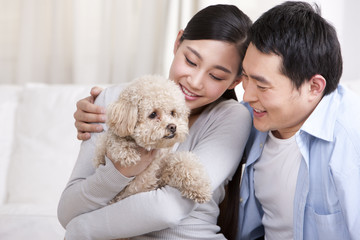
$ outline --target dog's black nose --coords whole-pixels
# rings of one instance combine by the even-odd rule
[[[168,124],[166,128],[172,133],[175,133],[176,131],[176,125],[174,124],[169,124],[169,126]]]

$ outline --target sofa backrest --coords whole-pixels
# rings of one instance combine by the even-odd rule
[[[7,174],[9,163],[11,158],[13,138],[16,108],[18,104],[19,96],[19,92],[21,91],[21,87],[12,85],[0,85],[0,126],[1,130],[0,139],[0,204],[4,202],[6,194]]]
[[[88,96],[91,86],[87,85],[61,85],[27,84],[23,86],[8,86],[0,85],[0,113],[1,125],[3,129],[0,138],[0,193],[0,203],[13,203],[42,204],[56,206],[61,193],[67,182],[76,159],[81,142],[76,137],[76,130],[74,126],[73,114],[76,108],[76,102],[83,97]]]

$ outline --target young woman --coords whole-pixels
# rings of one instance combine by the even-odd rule
[[[176,150],[191,151],[198,155],[211,179],[213,196],[210,202],[203,204],[198,204],[181,196],[178,190],[167,186],[153,191],[136,194],[111,205],[106,204],[131,181],[133,176],[145,169],[152,159],[152,153],[143,153],[142,160],[138,165],[124,169],[116,166],[109,158],[104,166],[95,169],[92,163],[97,133],[92,134],[89,140],[82,143],[78,159],[69,182],[61,197],[58,209],[59,220],[66,229],[66,239],[109,239],[130,237],[134,239],[225,239],[217,223],[219,212],[219,205],[225,197],[225,187],[232,178],[238,166],[250,132],[251,124],[250,112],[236,100],[234,87],[241,82],[242,62],[247,44],[247,33],[252,21],[234,5],[214,5],[199,11],[189,22],[185,29],[179,32],[174,45],[174,58],[169,73],[169,78],[176,82],[183,92],[188,106],[191,110],[189,121],[190,132],[188,137]],[[81,100],[78,105],[80,114],[74,114],[78,121],[76,127],[82,131],[88,131],[88,126],[83,121],[91,122],[95,115],[84,113],[95,107],[87,100]],[[102,91],[96,98],[95,104],[103,107],[116,99],[121,89],[120,85]],[[79,134],[79,138],[87,136]],[[104,123],[102,127],[106,130]]]

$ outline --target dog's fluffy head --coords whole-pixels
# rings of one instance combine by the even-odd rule
[[[108,107],[107,112],[107,123],[109,130],[121,137],[131,136],[139,146],[143,147],[149,150],[156,148],[171,147],[177,142],[183,141],[188,133],[188,122],[189,110],[186,105],[184,95],[176,84],[172,81],[160,76],[148,75],[139,78],[135,80],[120,94],[119,99]]]

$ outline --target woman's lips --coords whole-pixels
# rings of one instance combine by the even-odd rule
[[[194,100],[198,98],[200,96],[198,95],[197,95],[191,92],[183,86],[181,84],[180,87],[185,96],[186,99],[189,100]]]

